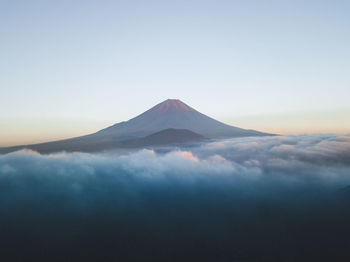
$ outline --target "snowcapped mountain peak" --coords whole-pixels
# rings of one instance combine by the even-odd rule
[[[164,114],[173,113],[178,113],[191,111],[193,112],[197,111],[195,110],[189,106],[178,99],[168,99],[158,104],[149,110],[149,111],[160,115]]]

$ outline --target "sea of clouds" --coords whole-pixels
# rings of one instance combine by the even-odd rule
[[[31,256],[57,258],[68,257],[117,259],[133,261],[154,261],[158,260],[177,261],[243,261],[291,259],[291,260],[336,258],[340,260],[348,255],[349,241],[345,240],[350,232],[347,220],[350,216],[350,135],[301,135],[295,136],[253,137],[213,141],[189,147],[176,147],[95,153],[59,153],[43,155],[33,151],[24,150],[0,156],[0,249],[5,256],[19,258]]]

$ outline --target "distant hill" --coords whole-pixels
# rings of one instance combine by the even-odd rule
[[[138,138],[120,141],[115,141],[111,143],[110,141],[104,141],[93,143],[81,143],[77,140],[71,140],[73,141],[65,140],[31,145],[0,148],[0,153],[8,153],[23,149],[30,149],[42,153],[49,153],[61,151],[65,151],[72,152],[70,151],[92,152],[116,149],[119,148],[139,148],[152,146],[171,145],[178,145],[188,143],[194,143],[203,141],[207,138],[203,136],[186,129],[166,129],[142,138]]]
[[[134,147],[138,147],[153,146],[160,145],[179,144],[197,142],[207,139],[203,136],[186,129],[177,129],[169,128],[142,138],[131,140],[124,142],[125,146]]]
[[[62,151],[71,151],[94,152],[126,147],[140,147],[165,144],[183,143],[199,141],[205,137],[211,139],[237,137],[256,136],[261,136],[272,135],[257,131],[244,129],[224,124],[199,112],[177,99],[169,99],[153,107],[140,115],[125,122],[118,123],[92,134],[84,136],[68,139],[44,143],[11,147],[0,148],[0,153],[6,153],[25,148],[31,149],[42,153],[46,153]]]

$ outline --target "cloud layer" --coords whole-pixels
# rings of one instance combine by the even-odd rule
[[[316,258],[322,253],[321,258],[341,258],[348,254],[345,240],[350,230],[346,220],[349,216],[350,176],[350,136],[328,135],[305,135],[221,140],[186,148],[170,148],[146,149],[138,151],[119,151],[99,154],[65,153],[42,155],[32,151],[22,151],[0,156],[0,244],[3,254],[10,257],[59,257],[100,258],[144,261],[148,259],[173,261],[196,260],[206,261],[265,260]],[[19,254],[15,251],[19,248],[23,251]]]

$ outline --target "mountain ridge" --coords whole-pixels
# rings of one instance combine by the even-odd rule
[[[208,139],[203,136],[186,129],[177,129],[169,128],[141,138],[132,139],[120,141],[117,140],[113,141],[101,141],[97,143],[80,143],[74,144],[75,138],[73,138],[73,144],[69,144],[70,139],[27,145],[22,146],[6,147],[0,148],[0,153],[5,154],[24,149],[28,149],[42,153],[52,153],[61,151],[74,152],[72,151],[89,152],[94,152],[117,149],[127,149],[157,146],[177,144],[176,145],[191,143],[196,143]]]
[[[121,122],[101,130],[96,133],[96,135],[119,136],[131,135],[138,136],[145,136],[163,129],[169,128],[186,129],[191,130],[204,136],[210,138],[224,138],[242,136],[250,136],[271,135],[253,130],[239,128],[225,124],[203,114],[192,108],[178,99],[168,99],[151,108],[143,113],[127,121]]]
[[[37,144],[0,148],[0,152],[10,152],[21,149],[26,148],[32,149],[40,152],[75,151],[90,152],[108,150],[116,148],[124,147],[133,143],[142,147],[141,141],[146,142],[145,138],[151,135],[162,131],[167,130],[168,140],[172,143],[181,142],[184,134],[181,131],[171,132],[171,130],[186,130],[188,138],[192,137],[194,141],[200,140],[199,136],[211,139],[216,139],[237,137],[273,135],[253,130],[243,129],[225,124],[201,113],[184,103],[178,99],[167,99],[128,121],[120,122],[94,133],[83,136],[67,139]],[[158,136],[159,141],[152,139],[154,145],[159,144],[164,137]],[[192,139],[184,139],[189,143]],[[148,145],[152,145],[148,141]]]
[[[170,128],[155,133],[142,138],[132,140],[126,143],[132,146],[138,147],[145,146],[152,146],[163,145],[178,144],[200,142],[208,139],[201,135],[186,129],[178,129]]]

